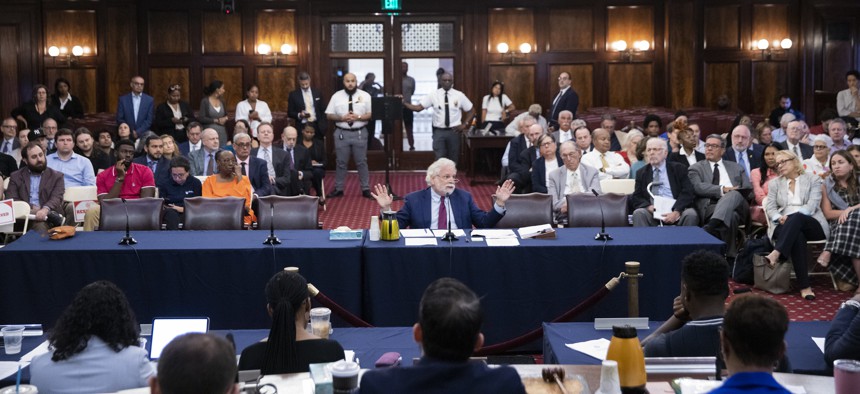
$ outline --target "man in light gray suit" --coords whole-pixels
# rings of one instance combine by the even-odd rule
[[[566,194],[577,193],[590,193],[592,189],[600,193],[602,192],[600,185],[598,171],[594,168],[580,163],[582,154],[573,141],[571,140],[562,143],[560,153],[565,166],[557,168],[550,173],[548,185],[548,193],[553,197],[553,209],[557,217],[563,217],[567,216],[568,208],[566,198]]]
[[[726,242],[726,255],[728,259],[733,260],[737,252],[735,236],[739,224],[746,221],[749,209],[747,199],[752,187],[744,169],[734,162],[721,160],[726,148],[726,142],[719,135],[713,134],[706,137],[705,150],[706,160],[700,161],[690,166],[688,170],[688,175],[692,184],[696,198],[695,206],[699,216],[706,221],[703,227],[708,233]]]
[[[189,159],[191,162],[192,176],[206,176],[214,174],[218,172],[217,165],[215,158],[216,153],[220,150],[219,139],[217,131],[211,128],[204,129],[201,137],[202,145],[202,149],[197,150],[189,154]]]

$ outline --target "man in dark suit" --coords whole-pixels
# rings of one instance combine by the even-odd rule
[[[464,284],[453,278],[440,278],[429,285],[420,300],[418,321],[413,327],[414,340],[422,347],[422,358],[413,367],[383,368],[369,371],[362,376],[361,393],[421,393],[425,392],[474,393],[526,393],[518,373],[509,367],[490,368],[483,362],[469,362],[469,356],[483,345],[483,336],[480,331],[482,322],[480,299]]]
[[[31,208],[30,214],[35,215],[35,219],[30,221],[30,229],[43,231],[56,226],[62,225],[63,220],[59,213],[64,211],[63,204],[63,197],[65,190],[63,173],[48,168],[43,148],[37,143],[31,141],[22,151],[23,159],[27,166],[11,174],[8,188],[5,192],[7,198],[27,202]],[[37,197],[31,196],[31,184],[36,179],[39,183]]]
[[[707,222],[702,228],[714,236],[726,242],[726,256],[732,260],[736,255],[735,235],[739,224],[746,221],[749,209],[747,200],[752,188],[750,181],[743,169],[735,162],[722,160],[725,149],[725,142],[719,135],[713,134],[707,137],[705,146],[706,152],[706,160],[698,162],[688,168],[688,174],[696,196],[695,206],[699,217]]]
[[[163,157],[163,141],[159,136],[152,134],[146,138],[144,148],[146,154],[136,158],[131,162],[146,166],[152,171],[154,176],[156,187],[161,188],[166,187],[171,180],[170,175],[170,161]]]
[[[233,136],[233,146],[239,169],[243,175],[248,177],[253,188],[253,193],[260,197],[274,194],[274,189],[268,175],[265,161],[251,155],[251,138],[248,134],[240,133]]]
[[[273,193],[284,196],[298,195],[298,185],[291,181],[291,175],[289,169],[290,165],[286,151],[273,145],[274,133],[271,123],[263,122],[258,127],[258,137],[260,146],[251,150],[251,156],[255,157],[262,160],[266,163],[267,175],[274,186]],[[284,133],[293,127],[289,126],[285,129]]]
[[[558,120],[559,113],[564,110],[570,111],[575,119],[579,102],[578,95],[572,88],[570,74],[567,72],[560,72],[558,79],[558,85],[560,90],[554,99],[551,106],[549,120],[550,126],[554,129],[558,129],[559,125]]]
[[[298,137],[296,128],[288,127],[284,131],[283,135],[284,149],[286,152],[287,165],[290,175],[290,182],[302,188],[294,191],[304,195],[310,188],[313,177],[313,169],[308,150],[300,144],[297,144]]]
[[[138,135],[150,130],[153,121],[154,107],[154,101],[152,97],[144,93],[143,94],[144,80],[141,76],[136,76],[131,79],[130,85],[132,90],[129,94],[120,96],[117,108],[116,117],[117,124],[126,123]]]
[[[668,161],[678,163],[683,165],[685,169],[699,161],[705,160],[705,155],[702,153],[695,150],[700,140],[698,133],[691,128],[687,128],[678,135],[681,147],[678,152],[672,152],[668,157]]]
[[[426,181],[429,187],[409,194],[405,198],[405,205],[396,213],[400,228],[416,228],[447,229],[449,218],[453,219],[451,229],[492,228],[505,215],[505,203],[514,190],[513,182],[508,180],[498,187],[494,195],[495,199],[494,207],[487,213],[478,208],[470,193],[457,189],[456,166],[450,159],[440,158],[428,167]],[[391,210],[392,198],[385,186],[377,184],[371,194],[379,204],[383,211]]]
[[[179,144],[178,146],[182,156],[189,157],[190,153],[196,150],[202,149],[202,144],[201,140],[202,134],[202,125],[195,121],[189,123],[186,129],[186,134],[187,140]]]
[[[315,137],[321,140],[325,138],[327,124],[325,113],[326,104],[323,99],[319,90],[310,87],[311,79],[307,72],[303,71],[298,74],[299,88],[289,93],[288,100],[288,116],[295,120],[296,127],[303,128],[305,124],[312,125],[315,130]],[[323,121],[319,121],[320,117],[322,117]]]
[[[802,125],[800,121],[795,120],[789,122],[786,127],[786,141],[782,142],[778,142],[782,150],[788,150],[790,151],[803,160],[811,158],[814,153],[813,147],[800,141],[802,133]]]
[[[793,114],[797,120],[805,120],[804,115],[799,111],[793,108],[791,99],[786,93],[779,96],[779,107],[772,110],[768,118],[769,123],[776,128],[780,128],[780,120],[783,115],[787,113]]]
[[[20,147],[20,143],[18,140],[18,131],[16,119],[9,117],[4,119],[0,128],[0,153],[11,155],[12,151]]]
[[[687,174],[687,168],[681,164],[667,161],[667,146],[663,140],[658,138],[653,138],[648,140],[646,148],[647,165],[638,171],[636,175],[635,191],[631,197],[631,206],[633,210],[633,225],[638,227],[651,226],[656,226],[661,223],[666,224],[676,224],[682,226],[698,226],[698,216],[693,206],[694,197],[692,185]],[[670,198],[675,200],[670,212],[663,214],[660,220],[654,218],[655,205],[651,195]],[[651,183],[651,193],[647,190]]]
[[[733,145],[723,154],[723,160],[735,162],[741,167],[749,178],[751,170],[760,167],[763,149],[760,145],[752,144],[751,133],[747,126],[742,124],[737,126],[733,129],[730,137]]]
[[[538,124],[532,121],[525,133],[511,140],[508,166],[510,171],[507,178],[513,181],[517,190],[522,192],[530,187],[531,183],[531,165],[537,157],[537,150],[533,149],[536,141],[543,133],[542,127]],[[524,122],[529,123],[527,117]]]

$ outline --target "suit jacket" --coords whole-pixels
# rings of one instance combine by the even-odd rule
[[[832,365],[833,360],[842,359],[850,359],[860,353],[860,315],[856,308],[848,307],[840,308],[833,319],[825,340],[824,351],[825,360],[827,365]]]
[[[165,102],[160,104],[159,104],[155,110],[155,114],[152,129],[157,135],[169,135],[177,137],[177,131],[173,122],[174,113],[171,107]],[[196,120],[193,112],[190,107],[190,104],[184,101],[179,101],[180,110],[183,117],[188,119],[183,123],[187,127],[188,123]],[[185,129],[178,131],[184,138],[186,134]]]
[[[694,198],[693,188],[687,173],[687,167],[678,163],[666,161],[666,171],[673,197],[676,201],[671,210],[681,212],[693,206]],[[653,181],[653,168],[651,164],[648,164],[636,174],[635,192],[631,195],[631,205],[632,209],[645,208],[653,204],[651,197],[647,190],[647,185]]]
[[[0,178],[6,178],[10,176],[14,172],[19,169],[18,163],[16,161],[13,156],[2,153],[0,153]]]
[[[289,156],[285,150],[272,146],[272,159],[275,172],[275,182],[273,192],[278,195],[285,196],[298,195],[298,185],[296,185],[292,182],[293,178],[289,169],[290,165]],[[251,150],[251,156],[257,157],[260,148],[255,148]],[[265,164],[265,160],[261,159]]]
[[[761,160],[763,152],[763,146],[756,144],[752,144],[746,151],[746,158],[751,170],[755,168],[759,168],[761,164]],[[733,148],[730,146],[726,148],[726,151],[723,156],[723,161],[729,161],[736,162],[735,152]]]
[[[486,393],[509,394],[524,394],[525,390],[519,376],[515,370],[510,367],[490,368],[484,363],[464,361],[459,363],[433,359],[425,356],[413,366],[407,367],[382,368],[369,371],[362,376],[360,388],[361,394],[386,393]]]
[[[713,164],[707,160],[703,160],[696,163],[688,168],[688,176],[693,186],[694,193],[696,197],[695,206],[700,218],[705,218],[704,211],[711,204],[711,199],[718,200],[722,195],[721,186],[711,184],[713,177]],[[724,160],[722,162],[729,176],[733,186],[737,186],[741,189],[752,191],[752,186],[745,172],[737,163]]]
[[[293,154],[295,157],[295,171],[302,171],[302,179],[305,181],[309,180],[313,178],[312,169],[311,159],[309,150],[301,144],[297,144],[294,148]],[[287,155],[289,159],[289,151]]]
[[[556,128],[558,128],[558,117],[560,112],[566,110],[571,111],[575,120],[579,102],[578,94],[574,91],[573,86],[570,86],[566,92],[559,98],[555,106],[550,103],[550,109],[551,113],[549,119],[550,124]]]
[[[306,107],[301,87],[289,93],[288,100],[288,117],[295,120],[295,127],[301,131],[302,119],[299,118],[299,112],[306,110]],[[313,98],[315,115],[319,129],[317,135],[318,138],[322,138],[325,134],[327,127],[327,119],[325,114],[326,104],[319,90],[311,87],[311,94]]]
[[[63,213],[63,197],[65,190],[63,174],[50,168],[46,168],[42,173],[42,177],[39,187],[39,200],[42,207],[47,207],[51,210],[58,213]],[[31,172],[27,166],[11,174],[9,186],[6,190],[6,198],[30,203],[30,178]],[[41,207],[30,207],[32,209]]]
[[[796,180],[795,191],[800,194],[800,200],[803,205],[796,214],[803,214],[812,217],[818,221],[825,235],[825,238],[829,236],[830,227],[820,208],[820,204],[822,196],[821,189],[823,182],[821,178],[815,175],[808,173],[803,173]],[[772,223],[781,216],[784,209],[788,204],[788,186],[783,177],[781,176],[768,181],[768,195],[765,208],[767,219]],[[773,233],[778,225],[768,225],[768,236],[773,241]]]
[[[67,102],[65,107],[59,111],[67,118],[84,118],[84,112],[83,105],[78,97],[70,94],[71,100]],[[58,96],[52,94],[50,97],[50,103],[59,109],[61,104]]]
[[[532,164],[532,170],[531,174],[532,184],[532,192],[543,193],[547,193],[548,191],[546,179],[546,168],[545,164],[546,162],[544,158],[540,157],[535,160]],[[559,153],[557,150],[556,155],[557,164],[560,166],[564,165]]]
[[[248,162],[247,175],[254,189],[255,194],[261,197],[274,194],[274,187],[271,183],[268,174],[267,165],[265,161],[252,155],[249,158]]]
[[[800,151],[802,157],[801,160],[805,160],[810,158],[814,155],[814,151],[813,146],[800,142],[798,144]],[[788,145],[787,140],[783,142],[779,142],[776,144],[780,145],[780,149],[784,150],[788,150]]]
[[[553,209],[557,211],[562,207],[566,200],[564,192],[567,184],[566,176],[567,172],[566,167],[561,166],[550,174],[549,184],[547,185],[548,189],[548,194],[552,195],[553,199]],[[585,186],[587,192],[593,189],[602,193],[599,177],[599,171],[593,167],[580,163],[579,167],[582,182]]]
[[[528,169],[527,164],[520,162],[521,153],[527,149],[527,145],[525,135],[521,134],[510,141],[510,148],[508,154],[508,167],[511,172],[527,173]]]
[[[156,172],[153,174],[156,187],[164,187],[171,181],[170,168],[170,160],[162,156],[157,162],[156,168]],[[133,159],[132,162],[148,167],[147,158],[147,154]]]
[[[117,124],[126,123],[139,135],[151,129],[153,120],[154,104],[154,99],[145,93],[141,93],[141,100],[138,112],[138,116],[135,120],[134,113],[134,108],[132,98],[132,92],[125,95],[120,96],[116,114],[116,120]]]
[[[678,152],[672,152],[668,157],[667,161],[678,163],[684,165],[685,169],[689,167],[689,163],[686,156],[682,155]],[[694,150],[694,154],[697,162],[707,160],[704,154],[700,152]],[[753,168],[758,168],[756,167],[750,167]]]
[[[474,226],[478,228],[492,228],[504,216],[492,208],[486,213],[477,207],[470,193],[456,188],[450,197],[452,209],[452,215],[456,224],[459,229],[470,229]],[[410,193],[406,196],[404,206],[396,213],[400,228],[429,228],[432,222],[431,213],[432,208],[431,191],[429,187],[422,190]]]
[[[188,158],[191,163],[191,175],[196,176],[200,176],[205,175],[206,170],[205,165],[205,156],[208,154],[204,147],[194,152],[188,154]],[[217,164],[218,163],[214,164],[214,168],[217,168]]]

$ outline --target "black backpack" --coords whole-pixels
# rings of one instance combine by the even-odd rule
[[[754,280],[753,257],[757,254],[765,254],[771,252],[773,248],[769,239],[766,236],[761,238],[755,238],[747,240],[744,246],[739,252],[735,260],[732,272],[732,277],[735,282],[750,285],[754,285]]]

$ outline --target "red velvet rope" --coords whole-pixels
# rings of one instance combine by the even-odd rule
[[[322,292],[318,292],[314,298],[324,306],[332,310],[335,314],[339,316],[355,327],[374,327],[371,324],[358,317],[336,303],[322,293]]]

